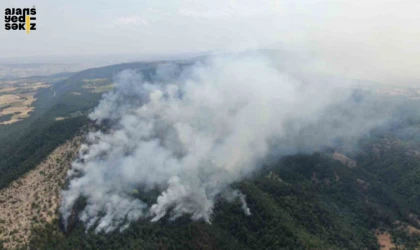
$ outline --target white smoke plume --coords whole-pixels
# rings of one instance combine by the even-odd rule
[[[66,223],[78,198],[84,196],[87,204],[79,216],[88,229],[94,227],[96,232],[110,232],[117,229],[124,230],[132,222],[144,217],[156,222],[166,216],[172,220],[187,214],[193,220],[203,220],[210,222],[216,200],[220,197],[228,201],[239,200],[246,215],[251,215],[252,211],[247,207],[244,195],[237,190],[231,190],[230,185],[246,177],[259,167],[272,149],[282,153],[295,153],[299,151],[315,150],[322,146],[334,144],[338,138],[357,138],[383,121],[377,110],[373,109],[370,101],[354,99],[354,90],[349,82],[320,80],[316,78],[295,77],[282,71],[264,56],[220,56],[199,62],[177,74],[180,69],[173,65],[166,65],[159,69],[153,81],[148,81],[135,71],[124,71],[117,76],[115,90],[105,95],[97,108],[90,114],[90,118],[100,123],[106,122],[110,127],[110,131],[89,133],[86,144],[81,148],[79,159],[74,162],[69,173],[70,182],[68,189],[62,192],[61,214]],[[133,195],[139,191],[144,192],[160,191],[160,195],[150,204]]]

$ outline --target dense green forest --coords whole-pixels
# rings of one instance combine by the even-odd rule
[[[328,152],[284,157],[275,164],[267,165],[252,177],[235,185],[246,195],[252,215],[247,217],[242,211],[239,203],[218,202],[211,225],[201,222],[192,222],[187,217],[172,221],[164,219],[155,223],[144,220],[140,220],[121,233],[97,234],[91,231],[86,232],[82,223],[75,223],[68,232],[63,232],[58,220],[45,227],[34,229],[34,235],[30,243],[31,249],[380,249],[375,236],[375,230],[390,231],[394,241],[408,249],[419,248],[420,236],[410,236],[396,225],[396,221],[419,228],[417,216],[420,212],[419,192],[420,184],[420,157],[410,153],[411,148],[397,138],[386,134],[365,143],[363,149],[353,156],[359,160],[359,167],[351,168],[332,158]]]
[[[86,231],[83,224],[75,220],[66,233],[58,219],[47,225],[34,228],[28,249],[380,249],[374,232],[379,231],[390,231],[394,243],[413,249],[420,247],[420,236],[409,235],[401,229],[401,223],[419,228],[420,202],[420,119],[405,116],[389,127],[383,128],[360,142],[360,149],[348,156],[356,160],[358,166],[351,168],[332,158],[332,149],[312,154],[288,156],[263,167],[252,176],[234,186],[244,193],[252,215],[247,217],[241,209],[239,202],[228,203],[221,200],[217,202],[211,224],[200,221],[193,222],[186,217],[171,221],[164,218],[154,223],[147,220],[140,220],[134,223],[125,231],[108,234],[96,234],[92,231]],[[88,70],[72,75],[67,79],[55,82],[51,89],[47,89],[38,93],[35,112],[27,119],[19,123],[0,127],[0,188],[6,187],[9,183],[35,167],[40,162],[58,145],[74,136],[81,128],[90,123],[86,116],[97,104],[102,94],[91,91],[87,87],[86,79],[101,79],[100,84],[111,85],[113,75],[124,69],[135,69],[143,73],[146,79],[155,77],[156,65],[165,62],[124,64]],[[401,113],[408,114],[417,113],[415,108]],[[82,200],[75,211],[84,205]],[[64,116],[66,120],[55,120]],[[416,106],[411,104],[406,107]]]

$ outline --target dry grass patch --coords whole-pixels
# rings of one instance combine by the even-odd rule
[[[96,79],[85,79],[82,81],[86,84],[83,85],[83,88],[88,90],[93,93],[102,93],[111,91],[114,87],[115,86],[111,83],[110,83],[108,79],[104,78],[100,78]]]
[[[0,81],[0,125],[5,124],[11,124],[22,120],[30,116],[30,114],[34,109],[33,104],[36,100],[35,95],[39,89],[50,87],[50,85],[46,83],[42,82],[28,82],[23,80],[21,81]]]
[[[16,100],[13,102],[8,103],[9,106],[5,108],[0,111],[0,117],[3,116],[13,114],[13,115],[10,119],[6,121],[0,122],[0,126],[2,124],[11,124],[15,122],[19,121],[28,117],[33,110],[34,112],[34,108],[32,105],[36,100],[32,94],[25,94],[27,95],[18,96],[14,95],[13,99]],[[5,95],[0,97],[1,98],[5,96],[12,96],[12,95]],[[9,97],[9,101],[13,98],[11,97]]]
[[[394,243],[393,245],[391,238],[391,234],[388,232],[382,232],[378,230],[376,230],[375,233],[376,236],[381,250],[388,250],[395,249],[396,247]]]
[[[0,96],[0,105],[9,105],[19,101],[21,98],[20,96],[12,94],[7,94]]]
[[[8,87],[6,88],[0,89],[0,93],[3,93],[12,92],[18,89],[14,87]]]

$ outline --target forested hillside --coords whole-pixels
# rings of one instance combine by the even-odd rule
[[[54,249],[378,249],[382,247],[401,247],[405,249],[418,249],[420,242],[420,225],[419,221],[420,207],[419,193],[420,163],[419,145],[415,136],[400,136],[408,127],[412,134],[420,131],[420,123],[411,121],[406,127],[401,126],[385,132],[379,131],[361,142],[360,150],[348,156],[356,162],[355,166],[336,159],[334,150],[330,149],[320,153],[284,157],[276,163],[264,167],[252,177],[234,185],[245,194],[252,216],[247,216],[242,212],[240,202],[232,203],[218,201],[211,225],[201,221],[192,222],[187,217],[172,221],[165,219],[155,223],[145,220],[140,220],[121,233],[96,234],[91,230],[86,232],[83,224],[74,220],[68,231],[63,231],[62,226],[58,220],[46,226],[34,229],[30,244],[31,248]],[[76,209],[80,209],[84,206],[81,200]]]
[[[145,62],[137,63],[130,63],[115,65],[99,68],[90,69],[68,76],[68,74],[62,75],[70,78],[63,80],[56,81],[57,77],[32,77],[38,80],[46,81],[52,84],[50,88],[40,91],[36,96],[35,108],[30,117],[22,121],[8,125],[0,125],[0,188],[3,188],[11,182],[37,165],[55,148],[66,140],[73,137],[80,127],[88,123],[87,115],[98,103],[103,93],[109,91],[112,87],[112,81],[115,74],[125,69],[129,69],[134,70],[144,75],[146,79],[154,77],[158,65],[166,64],[166,61],[149,63]],[[180,67],[189,62],[179,62]]]
[[[416,233],[420,227],[418,216],[420,209],[417,190],[420,184],[410,183],[410,188],[400,192],[401,185],[414,178],[411,171],[401,171],[399,176],[401,182],[387,182],[388,173],[379,173],[377,168],[370,168],[370,151],[357,154],[358,167],[351,168],[332,158],[330,153],[290,156],[282,159],[276,164],[265,167],[253,177],[236,185],[246,196],[252,215],[247,217],[242,211],[239,203],[228,203],[220,201],[216,207],[211,225],[201,222],[191,222],[189,218],[182,218],[175,221],[163,220],[153,223],[144,219],[134,223],[122,233],[96,234],[91,231],[86,232],[82,223],[75,221],[67,232],[63,232],[58,220],[43,228],[36,228],[30,244],[31,248],[54,249],[379,249],[378,238],[382,235],[390,235],[394,246],[403,246],[407,249],[419,248],[420,236]],[[410,149],[398,144],[398,140],[394,138],[395,142],[389,149],[399,153],[391,154],[382,154],[372,157],[380,157],[382,164],[391,168],[393,161],[402,169],[420,169],[420,158],[416,155],[406,156]],[[374,152],[379,144],[388,147],[383,141],[391,138],[381,138],[368,143]],[[79,208],[84,206],[81,200]]]
[[[28,244],[29,249],[380,249],[382,245],[407,249],[418,249],[420,245],[420,122],[416,108],[401,110],[394,124],[378,129],[363,139],[353,152],[342,152],[340,148],[330,148],[311,154],[289,155],[264,166],[252,176],[233,185],[244,194],[251,212],[250,216],[244,215],[239,201],[232,203],[218,200],[210,224],[200,221],[192,221],[187,217],[171,220],[164,218],[157,222],[142,219],[132,223],[124,232],[102,233],[96,234],[91,230],[87,230],[77,217],[86,204],[83,198],[79,200],[74,210],[68,230],[64,230],[58,209],[52,222],[33,224]],[[1,137],[0,146],[0,189],[4,188],[42,162],[57,146],[74,137],[84,125],[90,124],[87,115],[98,103],[103,93],[112,89],[113,75],[124,69],[133,69],[142,73],[146,80],[156,76],[156,66],[166,62],[124,64],[83,71],[53,84],[51,88],[40,92],[35,105],[35,111],[30,118],[17,123],[0,127]],[[152,201],[157,197],[151,193],[146,199]],[[404,107],[416,107],[415,100]],[[181,67],[189,62],[178,62]]]

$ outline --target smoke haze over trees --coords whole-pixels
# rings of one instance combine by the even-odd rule
[[[167,64],[158,68],[154,77],[148,79],[133,71],[124,71],[116,77],[116,89],[105,95],[95,110],[90,114],[90,118],[98,123],[110,126],[109,131],[99,131],[89,134],[88,143],[81,148],[79,160],[75,161],[69,174],[70,182],[68,190],[64,190],[61,210],[63,218],[67,220],[77,199],[81,197],[86,198],[87,204],[79,217],[88,227],[95,227],[96,232],[127,228],[131,222],[141,218],[149,218],[156,221],[167,215],[172,220],[186,214],[192,219],[210,222],[217,197],[229,200],[240,199],[245,213],[250,214],[245,198],[239,191],[230,189],[230,185],[243,179],[258,169],[273,149],[280,155],[312,151],[339,143],[350,144],[373,128],[383,123],[388,117],[387,110],[374,101],[374,97],[364,98],[362,93],[358,93],[350,81],[321,81],[314,76],[309,78],[294,76],[277,68],[273,62],[263,55],[242,55],[209,57],[183,69],[175,65]],[[132,194],[139,189],[143,192],[159,191],[157,197],[149,204]]]

